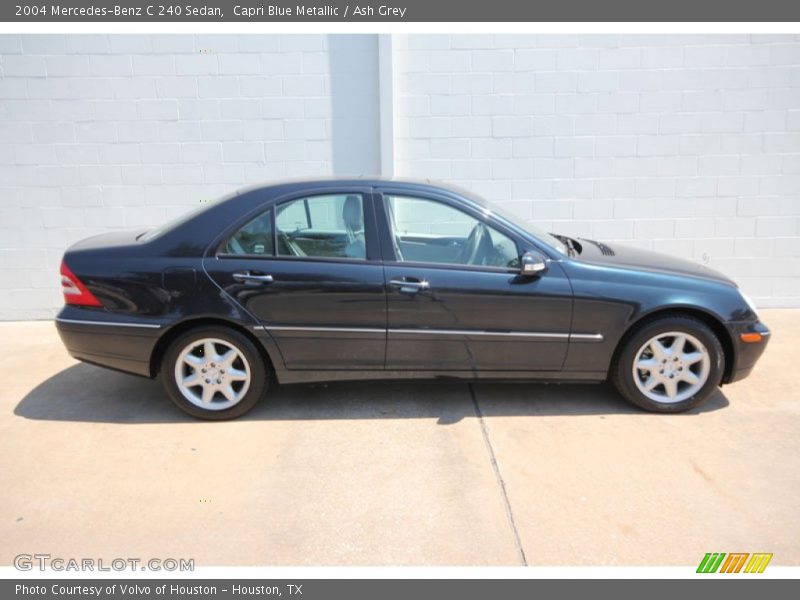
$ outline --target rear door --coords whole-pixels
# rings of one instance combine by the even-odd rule
[[[562,368],[568,347],[572,312],[572,296],[569,281],[557,261],[549,261],[549,271],[537,277],[519,276],[519,258],[525,248],[522,241],[484,212],[446,197],[427,192],[415,193],[387,188],[381,191],[378,210],[384,248],[388,308],[387,369],[408,370],[498,371],[553,371]]]
[[[236,228],[214,256],[206,259],[205,266],[210,276],[263,324],[275,340],[288,369],[383,369],[385,359],[386,303],[383,269],[380,262],[371,189],[355,188],[301,194],[282,200],[250,217]]]

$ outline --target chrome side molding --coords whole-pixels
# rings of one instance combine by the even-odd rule
[[[526,332],[516,331],[502,332],[482,330],[457,330],[435,329],[413,329],[391,328],[387,330],[378,328],[338,327],[311,327],[307,326],[257,325],[252,328],[257,331],[302,331],[362,333],[387,333],[421,335],[485,336],[544,339],[565,340],[580,342],[604,342],[604,336],[598,333],[594,334],[587,334],[579,333],[575,334],[554,332]]]
[[[160,324],[142,323],[120,322],[103,321],[81,320],[56,317],[56,321],[60,323],[70,324],[87,325],[109,326],[116,327],[144,328],[151,329],[158,329],[163,326]]]
[[[307,331],[330,332],[345,332],[368,333],[385,333],[386,329],[370,328],[331,327],[317,327],[295,326],[271,326],[254,326],[254,330],[281,331]]]
[[[481,330],[453,330],[431,329],[389,329],[388,333],[412,334],[423,335],[427,334],[444,335],[458,335],[465,336],[469,335],[476,336],[493,336],[512,337],[562,339],[569,339],[569,333],[549,333],[527,332],[500,332]]]
[[[570,337],[570,341],[587,342],[600,342],[604,341],[604,336],[598,333],[594,334],[577,334],[573,333]]]

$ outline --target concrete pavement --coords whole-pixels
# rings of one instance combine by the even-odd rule
[[[750,379],[724,388],[698,411],[683,415],[650,415],[628,407],[609,387],[588,385],[360,383],[276,388],[268,401],[237,422],[205,423],[183,416],[166,398],[159,383],[76,363],[64,352],[51,322],[0,323],[0,336],[15,349],[5,360],[6,380],[0,391],[0,564],[9,565],[16,554],[41,552],[64,557],[189,557],[202,565],[692,565],[708,551],[774,552],[773,564],[800,564],[800,439],[800,413],[792,360],[800,333],[800,310],[764,310],[762,317],[775,332],[769,348]]]

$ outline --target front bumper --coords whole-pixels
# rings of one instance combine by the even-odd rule
[[[66,306],[56,318],[55,322],[57,330],[69,354],[76,359],[92,364],[142,376],[151,377],[151,357],[156,344],[163,330],[161,324],[121,318],[105,312]]]
[[[743,379],[749,375],[756,363],[763,353],[769,341],[772,332],[761,321],[731,322],[728,327],[733,341],[734,358],[732,368],[726,371],[726,376],[722,383],[731,383]],[[744,342],[741,335],[757,333],[762,337],[759,342]]]

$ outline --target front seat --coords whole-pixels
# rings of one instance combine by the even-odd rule
[[[278,231],[278,243],[279,255],[302,256],[306,256],[305,252],[296,241],[292,239],[283,231]]]
[[[355,195],[347,195],[343,205],[342,216],[345,227],[347,242],[345,249],[346,256],[356,258],[366,258],[364,229],[362,201],[360,197]]]

